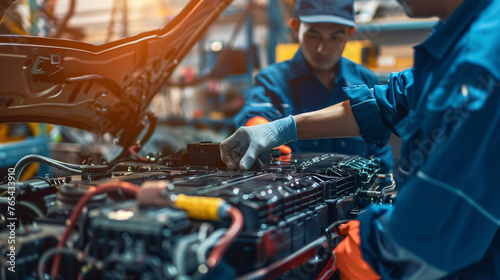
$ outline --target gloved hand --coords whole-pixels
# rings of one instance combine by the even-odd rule
[[[238,166],[242,170],[248,170],[253,164],[259,154],[265,151],[297,139],[297,132],[294,118],[290,116],[265,124],[248,127],[241,127],[232,135],[220,144],[221,158],[229,168],[233,169]]]
[[[381,278],[363,258],[360,246],[361,242],[359,233],[360,229],[359,228],[360,224],[358,220],[353,220],[343,225],[339,228],[341,234],[346,237],[337,245],[335,250],[336,264],[339,270],[341,280],[360,280],[379,279]]]
[[[257,116],[252,118],[244,125],[247,126],[252,126],[269,123],[270,121],[265,118],[260,116]],[[283,155],[291,154],[292,151],[291,148],[285,145],[281,145],[273,149],[279,149],[282,156]]]

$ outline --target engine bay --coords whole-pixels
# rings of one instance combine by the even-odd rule
[[[378,174],[380,160],[337,154],[295,154],[287,157],[270,155],[248,171],[228,170],[220,159],[218,143],[203,142],[188,145],[186,149],[165,157],[153,157],[142,161],[129,159],[112,164],[88,165],[72,165],[66,167],[79,170],[81,174],[55,178],[32,178],[22,182],[10,181],[0,186],[0,191],[6,194],[0,198],[1,232],[2,279],[271,279],[289,279],[290,275],[301,275],[299,279],[315,279],[331,254],[331,250],[340,240],[335,231],[335,225],[356,217],[370,204],[393,202],[395,183],[380,187],[385,175]],[[11,246],[15,246],[15,274],[8,272]]]

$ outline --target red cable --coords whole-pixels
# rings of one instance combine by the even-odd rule
[[[139,154],[135,151],[139,149],[139,146],[135,144],[129,147],[129,152],[136,158],[141,161],[146,162],[151,162],[148,159],[143,157],[139,155]]]
[[[232,219],[232,222],[228,229],[220,240],[215,246],[207,260],[207,265],[209,268],[213,268],[217,266],[220,262],[224,254],[234,240],[239,234],[243,228],[244,223],[244,219],[242,213],[236,207],[230,206],[228,212]]]
[[[64,247],[65,243],[76,223],[78,217],[83,208],[93,196],[106,192],[110,191],[119,190],[130,193],[135,194],[140,190],[139,186],[126,182],[115,182],[111,183],[107,183],[98,185],[94,188],[90,188],[90,189],[79,201],[72,212],[67,226],[60,240],[57,245],[58,249]],[[53,265],[51,271],[51,279],[57,279],[61,260],[61,254],[56,254],[54,258]]]

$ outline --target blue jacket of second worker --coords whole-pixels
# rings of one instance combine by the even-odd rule
[[[500,41],[500,0],[465,0],[445,22],[439,22],[425,42],[415,47],[414,68],[392,75],[387,86],[376,86],[371,90],[365,86],[345,88],[351,102],[351,107],[361,132],[366,141],[382,145],[388,140],[391,132],[397,133],[402,139],[398,194],[393,207],[383,206],[371,207],[359,216],[362,256],[383,279],[437,279],[443,277],[447,279],[500,279],[500,168],[498,162],[500,155],[500,57],[497,52]]]
[[[272,121],[291,115],[318,110],[347,100],[346,96],[342,91],[342,87],[364,84],[372,86],[379,84],[378,79],[372,71],[343,57],[339,60],[339,69],[333,91],[329,90],[310,70],[299,48],[293,59],[272,65],[262,70],[255,76],[255,85],[245,93],[245,105],[235,118],[236,127],[244,126],[253,117],[260,116]],[[381,158],[381,172],[391,172],[394,164],[391,146],[385,146],[380,149],[373,144],[366,144],[361,137],[356,138],[340,139],[301,140],[289,144],[293,152],[332,152],[344,154],[356,154],[366,157],[375,156]]]

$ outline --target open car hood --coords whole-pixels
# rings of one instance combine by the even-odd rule
[[[145,127],[144,119],[150,114],[147,110],[148,105],[163,84],[169,79],[175,68],[206,30],[218,17],[233,0],[192,0],[174,19],[161,29],[144,33],[105,44],[99,46],[70,40],[10,35],[0,36],[0,122],[37,122],[64,125],[83,129],[101,134],[108,132],[117,137],[121,146],[130,146]]]

